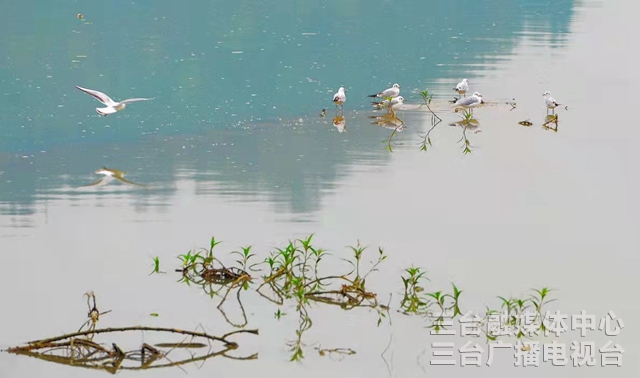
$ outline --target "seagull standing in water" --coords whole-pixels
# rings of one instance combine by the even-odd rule
[[[388,99],[380,102],[372,102],[372,105],[377,109],[387,108],[396,109],[402,105],[404,105],[403,104],[405,100],[402,96],[400,96],[393,98],[390,102]]]
[[[455,107],[464,107],[462,108],[470,109],[472,115],[473,113],[473,109],[481,104],[485,104],[480,93],[476,92],[474,92],[474,94],[468,98],[464,98],[460,99],[455,103]]]
[[[373,98],[378,97],[387,98],[385,97],[390,97],[394,98],[398,96],[400,92],[400,88],[399,84],[395,83],[391,88],[386,89],[383,91],[376,94],[371,95],[367,96]]]
[[[464,96],[469,89],[469,83],[468,79],[464,78],[461,82],[457,84],[455,88],[453,90],[457,91],[457,93],[463,96],[464,98]]]
[[[90,95],[95,98],[106,106],[105,108],[96,108],[96,111],[103,116],[107,116],[113,114],[126,108],[127,104],[134,102],[143,101],[153,100],[153,98],[136,98],[128,99],[118,102],[115,101],[105,94],[101,92],[76,86],[76,88]]]
[[[90,184],[82,187],[98,186],[102,186],[107,184],[111,182],[115,179],[120,181],[126,184],[137,186],[145,187],[146,185],[137,184],[122,177],[127,173],[122,171],[114,169],[110,169],[106,167],[102,168],[97,170],[96,169],[95,174],[105,176]]]
[[[346,103],[346,96],[344,87],[340,87],[337,93],[335,93],[333,97],[333,101],[336,105],[336,114],[339,106],[344,114],[344,110],[343,106],[345,101]]]
[[[545,104],[547,108],[547,114],[549,113],[549,109],[553,110],[552,111],[552,114],[555,114],[555,108],[560,105],[552,96],[551,98],[551,94],[549,91],[545,91],[547,92],[543,93],[543,97],[545,97]]]

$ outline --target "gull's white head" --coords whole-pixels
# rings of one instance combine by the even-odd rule
[[[468,84],[469,83],[468,79],[465,78],[461,81]]]
[[[339,92],[344,93],[345,92],[345,88],[344,87],[340,87],[338,91]]]
[[[542,96],[546,97],[551,95],[550,91],[547,91],[543,93]]]
[[[482,96],[479,92],[475,92],[474,91],[473,96],[482,98]]]
[[[406,100],[401,96],[398,96],[397,99],[398,102],[402,103]]]
[[[395,83],[392,87],[394,88],[398,88],[399,89],[400,88],[399,84]]]

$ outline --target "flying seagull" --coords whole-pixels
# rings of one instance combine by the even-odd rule
[[[88,185],[81,187],[100,186],[106,185],[115,179],[127,184],[135,186],[146,187],[146,185],[137,184],[124,178],[125,172],[115,169],[111,169],[104,167],[93,172],[96,174],[105,176]]]
[[[96,108],[96,111],[103,116],[107,116],[113,114],[126,108],[127,104],[134,102],[153,100],[155,98],[136,98],[128,99],[118,102],[116,102],[104,93],[94,90],[83,88],[77,85],[76,88],[92,96],[102,103],[107,106],[104,108]]]

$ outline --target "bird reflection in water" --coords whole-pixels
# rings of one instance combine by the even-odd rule
[[[403,131],[405,127],[404,122],[396,116],[395,112],[391,108],[391,112],[378,116],[375,115],[368,117],[373,120],[372,124],[388,129],[393,130],[389,136],[386,141],[387,145],[387,149],[392,152],[392,147],[391,142],[393,137],[399,132]]]
[[[333,118],[333,123],[334,127],[336,127],[339,132],[342,133],[346,131],[346,121],[344,117],[345,116],[337,116]]]
[[[389,97],[382,101],[375,101],[371,103],[376,110],[387,109],[387,113],[395,113],[395,111],[404,105],[405,99],[401,96],[393,98]]]
[[[544,130],[550,130],[556,132],[558,131],[558,117],[557,113],[552,115],[546,115],[545,117],[545,121],[542,126]]]
[[[394,111],[381,115],[373,115],[368,118],[373,119],[372,124],[373,124],[389,129],[397,131],[402,131],[404,128],[404,122],[398,118]]]
[[[449,124],[452,126],[458,126],[462,127],[462,138],[458,142],[463,141],[463,150],[464,154],[472,152],[471,147],[470,141],[467,137],[467,130],[473,131],[475,133],[481,132],[480,123],[477,119],[473,118],[473,113],[468,110],[462,115],[462,120]]]
[[[474,131],[474,133],[480,132],[481,130],[479,129],[480,125],[480,123],[477,119],[473,118],[466,119],[466,118],[459,121],[451,123],[450,125],[453,126],[459,126],[467,129],[468,130]]]

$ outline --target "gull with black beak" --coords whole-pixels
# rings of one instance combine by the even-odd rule
[[[76,85],[76,88],[90,95],[102,103],[107,106],[104,108],[96,108],[96,111],[100,114],[104,116],[108,116],[109,115],[125,109],[129,103],[144,101],[153,100],[153,98],[135,98],[123,100],[119,102],[114,101],[110,97],[103,93],[95,90],[83,88]]]
[[[399,84],[395,83],[391,88],[388,88],[376,94],[371,95],[367,96],[373,98],[378,97],[387,98],[385,97],[390,97],[394,98],[398,96],[400,92],[400,88]]]

